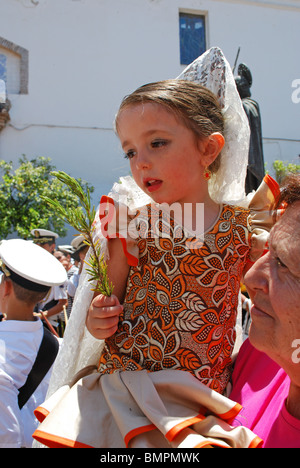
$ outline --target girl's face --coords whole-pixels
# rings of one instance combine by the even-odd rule
[[[203,157],[202,142],[196,139],[195,134],[189,129],[171,112],[162,106],[154,103],[144,103],[125,107],[118,116],[118,133],[125,155],[130,161],[130,165],[133,177],[139,187],[157,203],[203,203],[207,190],[207,184],[203,177],[204,170],[207,165]]]

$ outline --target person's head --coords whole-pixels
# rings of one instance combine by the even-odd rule
[[[268,355],[289,373],[295,364],[293,360],[293,343],[300,339],[300,174],[287,179],[281,190],[281,195],[277,206],[285,204],[286,208],[285,212],[278,220],[271,231],[269,242],[269,252],[257,261],[247,274],[245,278],[245,283],[253,304],[251,312],[252,322],[249,335],[249,339],[255,347]],[[298,382],[300,385],[300,376],[298,368]]]
[[[158,156],[155,161],[165,158],[165,150],[167,150],[173,168],[180,165],[181,173],[181,180],[186,175],[192,184],[192,179],[198,177],[198,185],[203,177],[204,168],[209,168],[211,172],[216,172],[220,164],[220,154],[224,144],[224,121],[222,111],[216,96],[206,88],[194,82],[183,80],[167,80],[145,85],[139,88],[123,100],[115,120],[115,127],[125,153],[130,160],[132,175],[142,189],[147,192],[147,183],[156,177],[160,180],[161,173],[156,174],[155,170],[149,171],[144,170],[143,178],[146,183],[138,179],[137,173],[146,168],[150,160],[138,161],[138,156],[151,156],[149,151],[146,155],[144,150],[154,150]],[[197,166],[193,165],[194,149],[199,162]],[[183,174],[189,165],[191,173]],[[180,154],[182,158],[176,159],[176,152]],[[201,174],[201,178],[199,181],[198,167]]]
[[[57,250],[55,250],[53,254],[63,265],[67,271],[72,267],[71,253],[72,254],[73,253],[73,249],[72,246],[58,246]]]
[[[34,242],[39,246],[43,248],[50,253],[53,254],[55,250],[56,244],[56,240],[59,236],[54,232],[48,230],[42,229],[35,229],[31,231],[31,233],[34,237]]]
[[[20,285],[13,280],[8,276],[7,277],[3,272],[0,276],[0,285],[3,284],[3,288],[2,289],[3,293],[3,297],[8,294],[12,292],[17,301],[24,303],[26,306],[33,307],[39,302],[43,300],[43,299],[47,294],[51,288],[46,288],[42,291],[34,291],[26,288]],[[1,288],[0,290],[0,305],[1,303]]]
[[[75,237],[71,243],[71,247],[72,246],[74,250],[72,254],[72,259],[73,257],[74,261],[81,264],[81,269],[82,269],[86,254],[88,250],[88,246],[86,243],[83,235],[78,235],[80,236]]]
[[[0,312],[9,319],[22,320],[27,320],[32,318],[34,306],[46,296],[52,286],[61,284],[65,282],[67,278],[66,273],[63,267],[50,253],[29,241],[17,239],[14,239],[0,242]]]
[[[252,85],[252,75],[250,69],[244,64],[240,64],[238,68],[238,76],[235,77],[235,81],[236,83],[237,89],[242,100],[243,99],[249,97],[251,97],[251,93],[250,89]]]
[[[237,89],[242,100],[248,97],[251,97],[251,93],[249,85],[246,79],[242,76],[237,76],[235,79]]]

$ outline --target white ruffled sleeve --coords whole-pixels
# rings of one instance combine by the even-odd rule
[[[250,261],[254,262],[259,259],[268,248],[268,244],[269,234],[274,224],[274,214],[273,207],[280,190],[276,181],[268,175],[264,177],[264,179],[260,186],[254,194],[249,204],[250,213],[248,219],[248,229],[251,237],[250,242],[251,247],[250,254]]]

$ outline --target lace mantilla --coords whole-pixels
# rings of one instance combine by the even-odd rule
[[[221,160],[221,165],[217,173],[213,175],[209,183],[209,189],[211,197],[218,203],[225,203],[238,204],[245,196],[245,182],[248,160],[250,130],[248,120],[243,108],[242,103],[237,90],[234,78],[231,68],[222,51],[218,47],[213,47],[197,59],[180,74],[177,78],[197,82],[211,90],[219,99],[220,104],[222,108],[225,121],[225,145],[222,151]]]

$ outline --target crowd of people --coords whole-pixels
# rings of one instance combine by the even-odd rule
[[[268,175],[254,194],[245,198],[244,187],[249,147],[249,127],[229,65],[220,49],[214,47],[204,54],[177,79],[148,84],[139,88],[124,99],[116,116],[115,126],[132,174],[114,186],[110,195],[102,197],[94,225],[107,265],[108,276],[114,288],[111,296],[98,293],[100,277],[93,290],[85,263],[87,247],[78,236],[70,246],[55,247],[56,234],[38,229],[33,232],[34,242],[10,240],[0,244],[0,312],[4,315],[0,327],[0,447],[144,448],[265,447],[300,448],[300,345],[299,301],[300,297],[300,175],[290,176],[281,187]],[[37,364],[44,341],[49,335],[47,364],[42,381],[21,408],[19,397],[28,386],[27,377]],[[249,336],[243,332],[241,301],[242,283],[249,297],[247,303],[251,312]],[[204,208],[201,223],[198,217],[200,206]],[[172,206],[172,214],[165,208]]]
[[[72,240],[71,245],[56,245],[58,235],[54,232],[43,229],[36,229],[31,232],[33,238],[33,242],[46,250],[55,256],[59,262],[61,262],[67,273],[67,282],[51,289],[48,295],[40,302],[36,305],[37,313],[52,329],[54,328],[60,337],[63,337],[65,327],[69,318],[80,275],[82,270],[86,253],[88,248],[82,235],[77,236]]]
[[[63,339],[64,332],[72,310],[72,305],[86,253],[88,248],[82,235],[76,236],[70,245],[57,245],[58,234],[44,229],[32,230],[32,240],[15,239],[1,242],[0,249],[0,283],[1,287],[0,326],[0,384],[1,390],[0,413],[0,447],[7,448],[32,447],[32,435],[38,422],[34,415],[35,407],[45,399],[50,379],[51,369]]]

